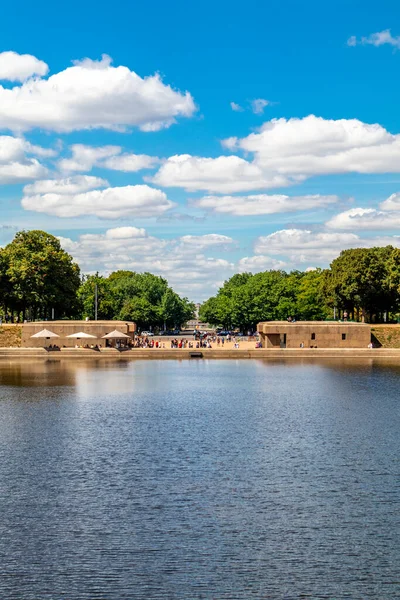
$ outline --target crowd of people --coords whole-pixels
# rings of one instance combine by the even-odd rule
[[[131,346],[132,348],[179,349],[211,349],[217,347],[223,348],[226,343],[233,343],[234,348],[239,349],[240,347],[239,338],[234,335],[229,334],[225,336],[219,336],[215,334],[202,332],[203,333],[195,332],[192,339],[184,338],[174,338],[166,340],[153,339],[153,338],[146,336],[136,336]],[[259,347],[259,342],[256,342],[256,347]]]
[[[214,333],[199,332],[195,332],[191,339],[187,337],[177,338],[178,337],[162,339],[155,338],[145,335],[137,335],[132,339],[122,341],[117,341],[113,344],[106,342],[106,347],[114,347],[118,349],[202,349],[223,348],[228,344],[232,344],[235,349],[240,349],[239,337],[229,334],[225,336],[220,336]],[[86,344],[82,345],[76,344],[74,348],[84,348],[88,349],[101,350],[101,345]],[[56,344],[47,347],[48,350],[61,350]],[[261,347],[261,342],[256,340],[255,343],[256,348]]]

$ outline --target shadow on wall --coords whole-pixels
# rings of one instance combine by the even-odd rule
[[[371,341],[374,347],[374,348],[378,348],[382,347],[382,344],[376,336],[371,331]]]

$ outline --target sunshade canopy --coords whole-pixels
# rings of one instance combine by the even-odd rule
[[[60,337],[60,336],[53,332],[46,329],[44,329],[40,331],[29,337],[34,338],[56,338]]]
[[[117,330],[115,330],[103,336],[102,337],[102,338],[107,339],[120,339],[129,338],[130,336],[123,333]]]
[[[83,332],[79,332],[71,334],[65,337],[70,338],[74,338],[78,339],[85,338],[97,338],[94,335]]]

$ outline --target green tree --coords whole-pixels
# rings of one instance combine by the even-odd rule
[[[73,315],[79,313],[79,305],[77,294],[80,283],[80,269],[69,254],[62,249],[59,240],[55,237],[43,231],[37,230],[18,232],[13,241],[6,246],[1,252],[0,265],[3,296],[2,300],[4,309],[23,314],[24,319],[28,310],[32,318],[49,318],[53,308],[56,316],[60,318],[66,315]]]
[[[97,274],[95,275],[89,275],[84,277],[78,292],[78,297],[82,307],[82,314],[83,318],[87,317],[91,319],[95,319],[95,304],[96,284],[97,286],[97,319],[114,319],[116,315],[116,304],[110,284],[109,279]]]
[[[181,298],[170,288],[168,288],[162,298],[160,309],[160,314],[162,322],[169,328],[179,327],[194,316],[195,308],[194,304],[190,302],[187,298]]]
[[[397,251],[391,246],[384,247],[359,248],[342,251],[338,258],[332,262],[328,279],[328,290],[332,295],[336,306],[359,318],[360,314],[369,321],[376,320],[381,320],[384,312],[394,311],[398,305],[398,294],[393,283],[396,278],[396,263]]]
[[[159,307],[150,303],[148,299],[144,297],[135,296],[135,297],[126,299],[119,315],[122,320],[134,321],[138,326],[140,330],[146,329],[159,323],[160,317]]]
[[[327,298],[325,292],[325,288],[326,270],[317,269],[304,273],[300,280],[297,297],[297,317],[304,320],[322,320],[333,316],[332,309],[329,305],[329,297]]]

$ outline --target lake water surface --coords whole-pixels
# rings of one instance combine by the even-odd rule
[[[296,599],[301,598],[393,600],[400,597],[400,551],[399,528],[400,472],[400,366],[361,362],[228,360],[85,362],[66,361],[60,362],[0,362],[0,599],[5,600],[176,600]]]

